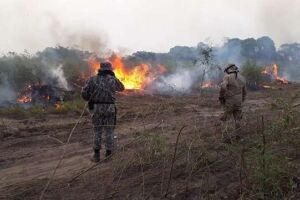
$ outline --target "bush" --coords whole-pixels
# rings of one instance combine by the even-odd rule
[[[263,81],[263,76],[261,72],[262,70],[262,68],[249,61],[247,61],[244,65],[242,69],[242,75],[246,78],[247,82],[247,86],[249,89],[256,90],[258,89],[260,85]]]

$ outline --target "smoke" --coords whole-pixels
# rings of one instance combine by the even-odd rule
[[[216,80],[217,83],[217,77],[219,77],[215,75],[220,73],[214,69],[210,66],[204,65],[195,65],[195,66],[187,68],[188,67],[178,66],[175,71],[172,72],[165,75],[162,75],[152,83],[149,89],[155,93],[161,94],[174,95],[183,94],[187,94],[191,93],[193,89],[201,88],[201,84],[207,80]]]
[[[108,38],[104,32],[94,28],[85,27],[84,23],[79,26],[66,26],[62,24],[60,20],[55,17],[56,16],[49,15],[50,23],[50,32],[52,40],[54,40],[56,44],[63,46],[68,47],[74,48],[86,51],[94,52],[96,54],[100,57],[109,57],[113,53],[108,47]]]
[[[168,75],[162,76],[158,78],[158,79],[151,84],[151,90],[157,93],[165,94],[184,93],[189,93],[192,85],[193,85],[194,79],[195,74],[194,74],[190,71],[185,70],[181,69],[177,69],[175,72]]]
[[[284,1],[278,0],[269,0],[267,1],[262,1],[261,4],[262,8],[260,14],[258,18],[259,19],[257,24],[259,29],[265,34],[269,35],[276,39],[276,41],[283,43],[284,42],[286,43],[298,41],[299,42],[300,27],[296,25],[298,22],[300,17],[299,6],[299,1],[295,0]]]
[[[4,74],[0,74],[0,105],[7,104],[15,101],[17,95],[16,94],[16,93],[9,82],[7,78]]]
[[[42,80],[41,80],[43,84],[46,84],[54,86],[68,90],[70,90],[70,87],[64,73],[63,68],[63,64],[60,63],[64,60],[62,60],[62,55],[58,55],[57,49],[49,48],[44,51],[44,54],[40,53],[41,60],[41,64],[39,67],[43,75]]]
[[[63,66],[63,64],[62,66],[61,64],[56,67],[50,68],[50,77],[57,80],[58,87],[63,88],[67,90],[71,90],[70,89],[69,85],[64,75]]]
[[[245,60],[242,55],[242,47],[239,39],[227,39],[222,46],[218,48],[218,47],[214,49],[214,59],[219,63],[222,65],[225,65],[229,63],[234,63],[239,66],[241,66],[245,61]]]

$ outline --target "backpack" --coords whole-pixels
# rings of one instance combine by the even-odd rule
[[[106,76],[95,76],[95,78],[93,80],[93,85],[90,96],[90,101],[93,103],[100,103],[98,104],[105,103],[114,103],[113,93],[109,80],[110,77]]]

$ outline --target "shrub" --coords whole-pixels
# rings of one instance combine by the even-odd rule
[[[244,77],[246,78],[247,82],[247,86],[249,89],[256,90],[258,89],[260,84],[262,83],[263,79],[262,72],[261,74],[262,68],[249,61],[247,61],[244,65],[241,72]]]

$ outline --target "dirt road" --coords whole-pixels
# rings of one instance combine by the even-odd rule
[[[44,199],[99,199],[104,198],[131,199],[133,194],[141,193],[140,182],[137,184],[136,180],[141,180],[140,168],[126,168],[136,149],[141,147],[138,143],[122,149],[122,146],[136,140],[142,133],[158,133],[167,138],[167,143],[174,143],[179,129],[184,125],[188,126],[186,132],[188,133],[201,128],[202,141],[220,138],[218,117],[222,111],[218,103],[216,93],[208,93],[201,96],[196,95],[192,96],[171,97],[150,95],[122,95],[117,104],[119,111],[118,127],[116,127],[117,145],[122,152],[110,161],[104,163],[80,177],[69,186],[68,183],[74,176],[93,165],[89,160],[92,150],[93,133],[89,114],[84,115],[73,134],[69,144],[65,145],[70,132],[79,118],[79,114],[70,114],[58,115],[50,114],[38,118],[18,119],[2,117],[2,126],[3,136],[0,149],[0,198],[7,199],[38,199],[43,189],[66,148],[66,153],[51,182],[45,194]],[[268,110],[272,102],[271,94],[260,92],[250,93],[244,110],[250,115]],[[160,171],[153,169],[150,174],[143,188],[155,183],[161,179]],[[213,182],[217,185],[218,180],[224,176],[224,171],[214,174]],[[155,191],[147,190],[149,194],[153,194],[151,198],[155,198]],[[145,171],[153,165],[145,165]],[[118,187],[118,193],[111,189]],[[174,174],[178,178],[181,174]],[[145,199],[147,194],[143,193]],[[157,194],[162,192],[157,190]],[[129,196],[121,196],[126,194]]]

